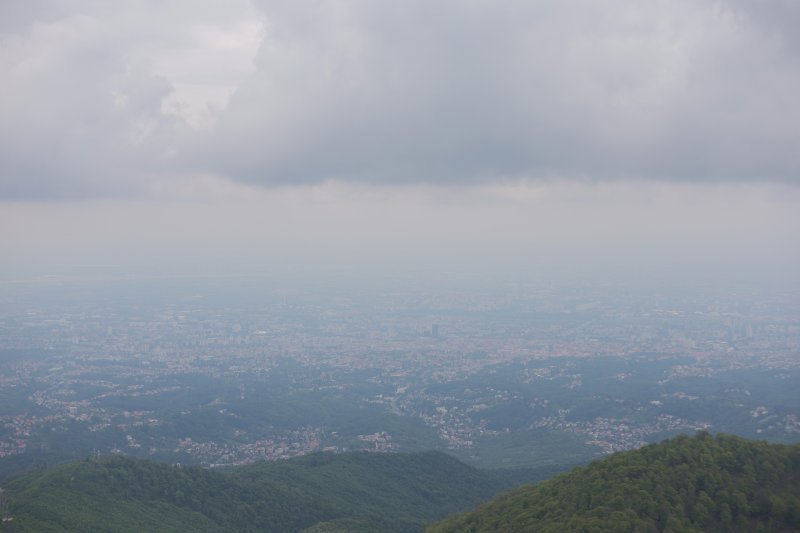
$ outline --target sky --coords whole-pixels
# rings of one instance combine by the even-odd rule
[[[797,283],[800,262],[800,3],[790,0],[652,0],[561,0],[253,1],[152,0],[2,0],[0,16],[0,280],[14,281],[61,275],[240,275],[264,272],[340,272],[444,276],[470,272],[499,277],[603,274],[767,279]]]

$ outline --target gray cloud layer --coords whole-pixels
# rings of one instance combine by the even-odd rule
[[[462,184],[512,178],[659,179],[693,181],[797,181],[800,174],[800,37],[800,4],[795,2],[616,1],[374,1],[280,2],[254,1],[265,29],[251,71],[238,82],[234,93],[207,128],[192,128],[181,113],[166,107],[176,83],[158,70],[159,59],[190,41],[198,28],[232,28],[244,3],[223,11],[211,3],[173,1],[165,8],[161,2],[4,2],[0,46],[0,198],[49,198],[131,193],[180,174],[211,173],[259,185],[305,184],[331,179],[376,183]],[[225,73],[209,66],[207,84]]]

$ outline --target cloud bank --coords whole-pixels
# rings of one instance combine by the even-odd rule
[[[660,180],[690,182],[776,182],[800,185],[800,37],[800,4],[793,2],[631,1],[430,1],[382,2],[351,0],[308,2],[213,2],[52,1],[2,3],[0,21],[0,200],[35,200],[152,194],[177,181],[205,174],[257,186],[302,186],[331,180],[377,185],[466,185],[527,180]]]

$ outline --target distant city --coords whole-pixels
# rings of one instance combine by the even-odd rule
[[[368,450],[378,452],[442,449],[476,465],[541,467],[574,464],[608,453],[635,448],[671,435],[705,429],[782,442],[800,442],[800,297],[795,293],[665,291],[623,291],[619,287],[528,285],[470,289],[402,286],[325,290],[237,285],[200,286],[129,282],[122,284],[61,283],[5,286],[0,308],[0,463],[26,455],[68,457],[113,453],[210,466],[231,465],[286,458],[318,451]]]

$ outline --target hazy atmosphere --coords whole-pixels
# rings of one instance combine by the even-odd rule
[[[437,533],[508,531],[800,531],[800,0],[0,0],[0,532],[76,531]]]
[[[0,6],[0,274],[8,281],[48,275],[229,275],[280,272],[527,274],[647,273],[798,280],[800,233],[800,7],[792,2],[697,1],[433,2],[120,1],[4,1]]]

